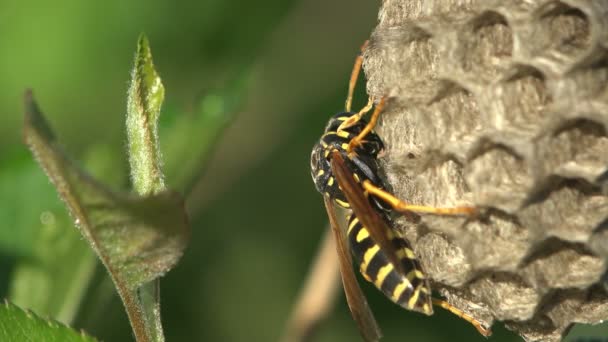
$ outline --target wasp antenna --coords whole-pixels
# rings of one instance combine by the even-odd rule
[[[363,53],[369,44],[367,39],[360,48],[360,52],[356,58],[350,78],[347,99],[345,105],[345,112],[351,112],[353,94],[361,68],[363,60]]]

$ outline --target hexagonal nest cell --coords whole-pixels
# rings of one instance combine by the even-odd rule
[[[481,0],[384,0],[380,11],[379,20],[364,56],[368,93],[375,98],[388,97],[389,101],[377,129],[388,147],[382,160],[385,174],[396,195],[408,202],[442,207],[476,205],[483,213],[475,218],[423,216],[418,224],[404,223],[400,226],[413,246],[435,288],[453,304],[488,324],[499,321],[529,341],[560,341],[575,323],[596,324],[608,319],[608,302],[606,262],[608,255],[608,70],[608,2],[604,0],[523,1]]]

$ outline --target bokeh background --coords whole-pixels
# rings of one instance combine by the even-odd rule
[[[279,337],[325,227],[326,217],[321,198],[315,191],[309,173],[309,153],[329,117],[343,108],[349,74],[356,53],[375,25],[379,1],[270,0],[248,1],[229,0],[92,2],[88,1],[0,0],[0,190],[0,291],[4,298],[15,292],[15,274],[23,275],[24,264],[37,266],[59,254],[62,235],[77,234],[74,229],[48,239],[48,217],[66,215],[56,194],[21,142],[22,96],[25,87],[33,88],[39,103],[67,151],[115,189],[128,188],[124,124],[127,85],[138,35],[145,31],[150,41],[155,63],[167,90],[163,114],[172,117],[194,112],[199,100],[211,92],[219,94],[236,79],[248,78],[234,121],[221,137],[201,178],[188,191],[187,204],[192,224],[192,241],[180,264],[162,279],[162,305],[165,333],[168,341],[274,341]],[[388,341],[483,341],[469,324],[439,309],[432,318],[405,311],[391,303],[366,283],[363,287]],[[103,270],[98,264],[93,270],[91,283],[83,279],[81,305],[74,304],[72,325],[106,341],[131,341],[131,332],[121,304]],[[316,341],[357,341],[358,335],[341,294],[329,320],[319,328]],[[60,289],[73,291],[67,286],[41,290],[39,280],[18,284],[23,297],[49,296]],[[517,341],[517,337],[496,324],[493,341]],[[600,328],[576,327],[571,336],[598,336]],[[360,106],[367,101],[361,81],[354,107]],[[75,257],[72,263],[63,263],[62,268],[83,267]]]

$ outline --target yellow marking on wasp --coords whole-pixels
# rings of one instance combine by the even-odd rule
[[[325,132],[322,137],[323,138],[328,136],[337,135],[337,132],[335,131],[328,131],[330,132]]]
[[[395,251],[396,256],[400,259],[403,259],[406,255],[405,251],[402,249]]]
[[[423,306],[423,310],[426,314],[430,315],[432,312],[430,307],[428,303],[425,303]]]
[[[374,285],[375,283],[376,287],[381,288],[386,278],[394,269],[393,264],[389,263],[379,269]]]
[[[333,187],[334,182],[334,178],[332,177],[330,177],[327,182],[327,185],[331,187],[332,185]]]
[[[323,175],[325,173],[323,169],[320,169],[317,174],[317,177],[319,177]]]
[[[337,134],[339,137],[345,138],[349,138],[349,133],[346,131],[338,131]]]
[[[343,150],[347,150],[349,145],[347,143],[343,143],[342,145],[341,143],[341,147]]]
[[[417,287],[412,295],[408,301],[408,308],[413,309],[419,297],[420,291],[420,287]]]
[[[326,149],[324,154],[324,158],[328,159],[327,158],[329,157],[330,151]],[[327,147],[326,145],[325,147]]]
[[[379,245],[375,245],[370,248],[364,253],[362,265],[361,264],[362,273],[366,273],[366,270],[369,264],[373,258],[378,252],[380,248],[379,249]]]
[[[342,116],[335,119],[339,121],[344,121],[348,119],[350,117],[348,116]]]
[[[371,283],[372,281],[373,280],[369,277],[370,276],[366,274],[362,268],[360,268],[360,272],[364,278],[366,280]]]
[[[426,287],[421,287],[420,289],[422,293],[426,294],[426,295],[430,294],[429,291],[430,290]]]
[[[351,231],[355,226],[358,222],[358,218],[356,217],[355,216],[351,222],[350,222],[347,233],[350,234]]]
[[[415,278],[421,279],[425,279],[425,275],[419,270],[415,269],[411,271],[406,275],[406,278],[411,281]]]
[[[369,232],[366,230],[368,229],[362,228],[358,233],[356,237],[356,241],[360,243],[361,242],[367,238],[369,237]]]
[[[336,203],[337,203],[341,206],[345,208],[350,208],[350,204],[349,203],[336,198],[337,199],[334,199]]]
[[[397,285],[394,290],[392,296],[392,298],[394,302],[398,302],[398,301],[402,294],[408,286],[411,286],[411,283],[404,281],[403,281]]]
[[[327,148],[328,146],[328,144],[322,140],[320,141],[323,148]],[[327,152],[329,152],[328,150]]]
[[[409,259],[416,259],[416,257],[413,251],[409,248],[406,247],[402,249],[405,253],[405,256]]]
[[[353,177],[358,184],[360,182],[360,178],[359,177],[356,173],[353,173]]]

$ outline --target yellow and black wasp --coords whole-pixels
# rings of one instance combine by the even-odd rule
[[[373,108],[374,102],[372,98],[360,112],[351,112],[353,92],[362,65],[362,54],[357,57],[351,76],[345,112],[337,114],[330,119],[320,140],[313,148],[311,156],[311,174],[317,190],[322,194],[334,235],[338,254],[343,285],[349,307],[365,341],[377,341],[382,335],[358,283],[352,267],[350,253],[359,265],[361,273],[365,279],[372,283],[390,300],[406,309],[432,315],[434,305],[441,306],[469,322],[484,336],[489,336],[492,332],[476,319],[442,300],[432,298],[430,284],[408,241],[395,229],[391,215],[396,211],[411,219],[417,218],[417,213],[445,215],[472,215],[476,210],[471,207],[439,208],[407,204],[386,191],[387,186],[379,174],[378,156],[384,148],[383,142],[373,129],[386,101],[383,97],[375,107],[369,122],[362,117]],[[334,203],[350,211],[346,233],[340,228],[333,207]],[[365,49],[367,42],[361,50]]]

